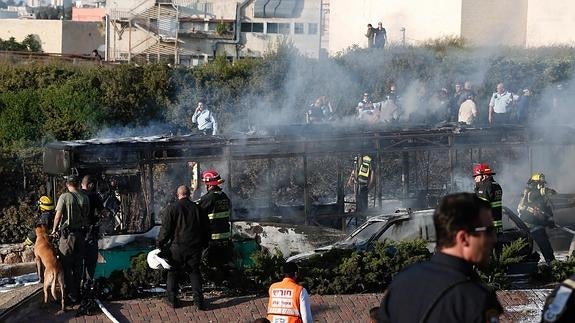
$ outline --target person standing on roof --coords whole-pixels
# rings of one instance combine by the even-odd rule
[[[534,173],[528,181],[519,204],[517,210],[522,220],[530,227],[530,231],[533,237],[545,259],[548,264],[555,259],[553,249],[546,231],[546,227],[553,228],[555,224],[553,217],[553,211],[549,196],[557,193],[553,189],[546,187],[545,175],[542,173]]]
[[[203,101],[199,101],[194,113],[192,117],[192,123],[198,123],[198,130],[205,135],[216,135],[218,132],[218,124],[212,112],[205,107],[205,103]]]
[[[228,196],[222,190],[220,186],[224,181],[216,170],[207,170],[202,175],[202,181],[206,186],[207,193],[202,196],[198,202],[203,214],[206,214],[210,221],[211,239],[209,246],[208,259],[208,263],[211,267],[215,267],[219,273],[222,267],[227,266],[233,259],[233,246],[231,240],[231,225],[230,221],[231,209],[231,202]]]
[[[490,203],[492,209],[493,221],[497,232],[500,232],[502,228],[502,200],[503,192],[501,186],[497,183],[493,177],[496,173],[492,171],[488,164],[484,163],[480,163],[473,166],[473,175],[475,182],[475,194],[482,199]]]

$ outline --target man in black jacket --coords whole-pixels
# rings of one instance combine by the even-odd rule
[[[168,271],[167,280],[167,303],[176,309],[180,304],[177,297],[179,286],[178,274],[189,273],[194,303],[199,310],[205,310],[202,289],[202,280],[200,269],[202,250],[208,247],[210,236],[210,230],[208,218],[190,198],[190,189],[183,185],[177,188],[177,202],[169,206],[163,216],[161,229],[157,239],[158,246],[165,258],[169,259],[172,268]]]
[[[489,203],[470,193],[458,193],[444,197],[433,216],[437,239],[437,252],[429,261],[413,265],[396,276],[387,290],[382,301],[379,313],[380,322],[498,322],[498,317],[504,311],[494,292],[483,285],[473,268],[474,265],[484,265],[489,262],[491,252],[496,242],[496,235]]]

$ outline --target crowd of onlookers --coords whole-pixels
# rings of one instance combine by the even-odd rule
[[[365,91],[355,108],[355,117],[361,121],[374,124],[381,123],[385,124],[402,123],[431,125],[443,122],[457,123],[461,125],[476,125],[487,121],[490,125],[513,124],[525,124],[533,113],[531,105],[531,91],[525,87],[519,94],[507,90],[504,83],[498,83],[495,90],[492,94],[486,107],[478,107],[476,91],[470,81],[466,81],[454,84],[453,89],[443,88],[438,91],[430,93],[423,84],[416,84],[405,98],[399,95],[395,84],[390,85],[386,94],[381,100],[373,100],[369,92]],[[334,110],[327,96],[320,96],[306,111],[306,123],[326,122],[335,120]]]

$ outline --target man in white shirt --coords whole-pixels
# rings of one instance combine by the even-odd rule
[[[477,111],[473,93],[468,93],[467,98],[461,105],[459,109],[458,118],[458,123],[464,123],[468,125],[472,124],[477,116]]]
[[[216,120],[214,117],[212,112],[206,108],[204,102],[199,101],[196,109],[192,117],[192,123],[198,123],[198,130],[205,135],[216,135],[218,131],[218,125]]]
[[[489,105],[489,124],[505,124],[509,123],[509,119],[510,111],[512,104],[514,100],[514,95],[510,92],[506,91],[503,83],[499,83],[496,88],[496,92],[492,96]]]

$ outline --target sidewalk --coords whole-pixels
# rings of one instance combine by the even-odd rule
[[[184,302],[184,307],[174,310],[167,306],[158,298],[151,298],[104,303],[109,311],[121,322],[178,322],[227,323],[231,322],[246,323],[265,316],[267,301],[267,297],[253,296],[244,296],[232,298],[208,298],[207,302],[209,310],[204,312],[198,311],[189,303]],[[354,295],[311,295],[314,322],[367,322],[369,308],[379,305],[382,294],[358,294]],[[506,310],[501,322],[537,322],[546,296],[551,290],[521,290],[519,291],[503,291],[498,293],[499,298]],[[41,308],[39,301],[31,304],[11,317],[8,322],[31,322],[35,323],[46,322],[110,322],[105,315],[101,313],[92,316],[74,317],[73,311],[57,315],[58,307],[54,303]]]

